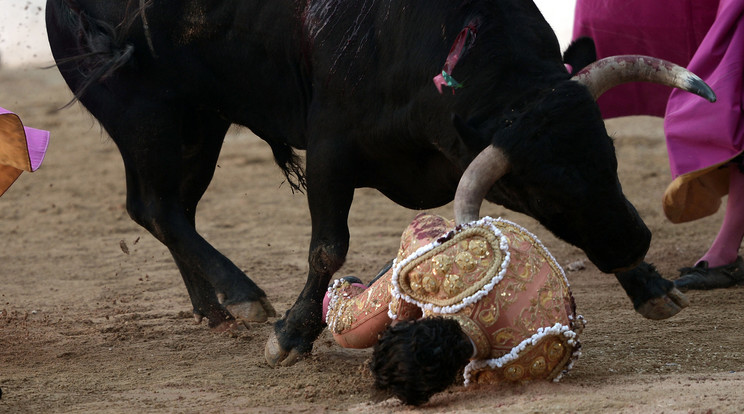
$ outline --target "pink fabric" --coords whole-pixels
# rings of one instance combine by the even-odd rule
[[[719,231],[709,249],[698,261],[707,261],[710,267],[715,267],[720,266],[736,262],[741,243],[744,238],[744,214],[736,213],[738,214],[725,214]],[[738,166],[729,166],[730,185],[726,207],[726,211],[738,212],[739,206],[744,206],[744,174],[739,173]]]
[[[49,131],[37,129],[29,127],[24,127],[26,135],[30,159],[32,167],[32,172],[38,169],[43,161],[49,142],[50,133]]]
[[[579,0],[576,7],[573,36],[577,38],[583,36],[592,37],[596,43],[598,58],[626,54],[642,54],[664,59],[686,67],[714,19],[719,0]],[[603,117],[608,118],[631,115],[646,115],[663,116],[671,88],[665,86],[642,83],[633,83],[616,87],[602,95],[598,100]]]
[[[472,21],[464,28],[461,31],[456,38],[446,59],[442,72],[434,77],[433,81],[439,93],[442,94],[442,86],[453,86],[453,94],[455,89],[453,85],[448,85],[448,83],[444,77],[444,73],[451,76],[454,69],[462,54],[465,49],[465,44],[470,34],[471,38],[471,46],[477,33],[478,19]]]
[[[322,303],[322,320],[324,321],[326,320],[327,312],[330,301],[330,294],[327,290],[326,292]],[[354,283],[351,285],[359,288],[363,290],[364,290],[368,289],[366,285],[357,283]]]
[[[741,123],[742,117],[742,101],[744,74],[744,0],[721,0],[716,19],[697,51],[687,67],[706,81],[716,93],[718,101],[713,104],[689,94],[676,90],[670,96],[665,118],[665,130],[671,171],[674,178],[687,173],[695,171],[730,160],[744,150],[744,129]]]
[[[49,131],[32,128],[23,126],[26,136],[28,150],[32,168],[32,171],[38,170],[44,158],[49,143],[50,133]],[[7,114],[15,114],[11,111],[0,107],[0,115]]]
[[[742,75],[744,71],[744,27],[740,23],[744,9],[744,2],[735,0],[582,0],[577,3],[573,37],[589,36],[594,38],[599,58],[617,54],[644,54],[666,59],[684,66],[705,80],[717,94],[718,101],[713,104],[690,93],[658,85],[638,84],[623,85],[607,92],[598,100],[604,118],[629,115],[647,115],[664,116],[671,171],[674,177],[730,160],[744,149],[744,140],[739,122],[742,100]]]

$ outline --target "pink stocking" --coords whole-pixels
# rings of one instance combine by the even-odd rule
[[[710,248],[699,261],[707,261],[710,267],[715,267],[732,263],[736,260],[741,243],[744,236],[744,174],[739,170],[738,166],[733,165],[729,167],[730,169],[730,178],[728,199],[724,218],[721,228]]]

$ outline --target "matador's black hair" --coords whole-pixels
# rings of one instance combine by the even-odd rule
[[[455,382],[457,374],[467,363],[473,352],[472,343],[455,320],[439,317],[422,319],[415,321],[404,321],[388,328],[375,346],[370,367],[375,379],[375,387],[392,392],[406,404],[419,405],[427,402],[432,395],[444,390]]]

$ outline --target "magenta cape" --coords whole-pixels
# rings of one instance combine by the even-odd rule
[[[727,161],[742,152],[744,139],[741,122],[742,118],[742,83],[744,76],[744,1],[722,0],[716,20],[689,64],[688,68],[706,81],[715,91],[718,101],[711,104],[676,90],[671,93],[665,117],[665,128],[669,153],[675,155],[670,170],[674,177]]]
[[[718,101],[712,104],[690,93],[654,85],[624,85],[605,94],[599,101],[604,118],[627,115],[665,115],[665,131],[671,171],[674,180],[666,191],[664,198],[664,211],[672,222],[690,221],[714,213],[720,206],[720,198],[728,192],[728,170],[719,168],[744,151],[744,131],[740,121],[742,117],[742,83],[744,76],[744,2],[735,0],[678,0],[652,1],[581,0],[577,4],[574,36],[589,35],[596,40],[599,58],[614,54],[644,54],[663,58],[685,66],[708,83],[716,93]]]
[[[48,146],[50,132],[24,126],[18,116],[9,110],[0,107],[0,196],[4,193],[23,171],[35,171],[40,167]]]
[[[585,36],[594,38],[599,58],[617,55],[634,54],[648,55],[667,60],[686,67],[708,30],[714,19],[718,0],[578,0],[576,7],[573,34],[574,38]],[[608,91],[597,100],[604,118],[634,115],[644,115],[663,116],[671,88],[665,86],[642,83],[633,83],[619,86]]]

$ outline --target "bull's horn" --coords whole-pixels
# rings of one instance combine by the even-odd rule
[[[700,96],[712,102],[716,101],[715,93],[701,78],[684,68],[668,61],[647,56],[635,55],[623,55],[608,57],[594,62],[583,69],[572,78],[587,87],[595,100],[603,93],[615,86],[630,82],[652,82],[682,89]]]
[[[501,149],[489,145],[470,163],[459,182],[455,197],[454,204],[456,224],[464,224],[479,219],[479,213],[482,202],[489,190],[497,180],[507,173],[510,167],[507,157]]]

